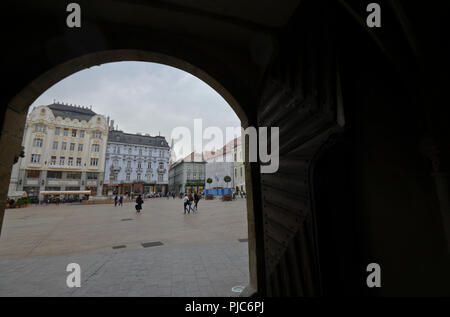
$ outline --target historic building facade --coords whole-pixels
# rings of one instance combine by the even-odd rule
[[[245,152],[242,145],[241,138],[239,137],[233,149],[234,162],[233,165],[234,173],[233,171],[234,179],[234,188],[238,187],[240,192],[246,192],[245,177],[245,169],[244,160]]]
[[[206,161],[205,170],[205,178],[207,181],[209,177],[212,181],[212,184],[206,184],[206,189],[213,188],[234,188],[234,174],[233,149],[238,139],[236,138],[226,144],[218,150],[213,152],[204,152],[203,155]],[[229,176],[231,181],[227,183],[224,181],[225,176]]]
[[[108,131],[108,124],[105,117],[96,113],[90,108],[59,103],[35,107],[28,116],[25,127],[23,143],[25,155],[20,161],[17,189],[26,191],[29,196],[38,196],[42,190],[59,191],[91,190],[92,195],[101,195],[103,183],[104,161]]]
[[[124,133],[123,131],[113,130],[113,123],[110,128],[106,153],[105,176],[104,181],[105,185],[103,194],[107,195],[131,193],[140,194],[158,192],[166,193],[168,188],[169,152],[169,147],[165,137]]]
[[[169,191],[179,193],[181,192],[186,193],[194,191],[202,191],[205,187],[205,168],[206,162],[201,154],[192,153],[185,157],[171,164],[169,171]]]

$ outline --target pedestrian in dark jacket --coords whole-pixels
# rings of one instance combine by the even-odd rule
[[[194,200],[193,196],[190,192],[188,195],[188,202],[189,210],[194,212],[194,210],[192,206],[192,204]]]
[[[198,203],[200,199],[200,197],[197,193],[196,191],[194,194],[194,208],[196,212],[198,208]]]
[[[122,206],[123,206],[123,196],[121,195],[119,199],[119,205]]]
[[[138,212],[139,214],[142,208],[143,200],[141,196],[142,195],[139,195],[136,200],[136,206],[135,206],[137,214]]]
[[[116,208],[118,201],[118,197],[119,196],[115,195],[114,200],[114,205]]]

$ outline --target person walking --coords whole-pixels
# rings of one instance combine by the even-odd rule
[[[186,214],[186,210],[189,214],[190,212],[189,208],[186,207],[189,205],[189,198],[186,193],[183,200],[184,202],[184,214]]]
[[[143,200],[141,196],[142,195],[138,195],[137,199],[136,200],[136,206],[135,206],[137,214],[139,214],[142,208]]]
[[[194,194],[194,208],[196,212],[198,209],[198,203],[200,199],[200,197],[196,191]]]
[[[121,195],[119,199],[119,206],[123,206],[123,195]]]
[[[118,196],[116,195],[115,194],[114,201],[114,206],[117,207],[118,200]]]
[[[188,199],[189,210],[194,212],[194,210],[192,206],[193,200],[194,202],[193,195],[190,193],[189,192]]]

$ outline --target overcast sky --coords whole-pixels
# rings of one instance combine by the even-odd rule
[[[64,79],[47,90],[32,104],[31,108],[38,105],[48,105],[56,101],[86,106],[92,105],[92,111],[111,117],[122,131],[129,133],[148,133],[152,135],[162,134],[170,144],[170,138],[173,127],[185,126],[193,131],[193,120],[197,118],[203,119],[203,128],[210,126],[216,126],[222,129],[225,138],[225,127],[240,127],[240,121],[235,113],[223,98],[214,90],[201,80],[186,72],[172,67],[154,63],[142,62],[118,62],[105,64],[78,72]]]

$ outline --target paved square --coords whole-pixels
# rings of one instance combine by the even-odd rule
[[[51,205],[7,210],[0,240],[0,296],[237,296],[230,290],[234,285],[248,285],[248,243],[243,239],[247,238],[247,222],[246,203],[244,199],[230,202],[200,200],[198,212],[184,215],[182,199],[157,198],[145,200],[141,214],[136,214],[133,203],[126,203],[121,208],[108,205]],[[68,288],[66,284],[66,265],[73,262],[81,265],[81,288]]]

